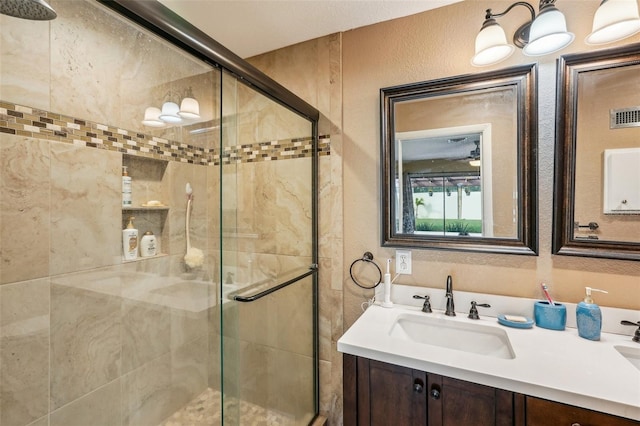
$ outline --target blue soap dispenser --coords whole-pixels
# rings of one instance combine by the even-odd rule
[[[600,340],[600,336],[602,325],[602,315],[599,306],[595,304],[591,296],[592,291],[607,293],[609,292],[589,287],[585,287],[586,293],[585,299],[576,306],[576,316],[578,332],[579,336],[586,339],[595,341]]]

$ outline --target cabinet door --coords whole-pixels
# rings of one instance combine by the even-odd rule
[[[358,363],[358,424],[376,426],[426,426],[426,373],[381,362],[359,358]]]
[[[531,397],[526,397],[526,426],[546,426],[550,425],[567,426],[639,426],[639,422],[581,408],[549,401]]]
[[[432,374],[428,374],[428,414],[429,426],[461,426],[465,425],[484,426],[505,426],[514,424],[513,403],[513,393],[495,388]]]

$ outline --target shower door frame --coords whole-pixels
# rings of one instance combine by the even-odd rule
[[[318,110],[269,77],[237,55],[156,0],[150,1],[122,0],[96,0],[96,1],[132,21],[166,41],[176,46],[213,67],[226,71],[245,83],[249,84],[253,89],[279,104],[310,121],[312,125],[312,174],[311,179],[312,213],[312,261],[308,271],[272,289],[269,294],[309,276],[313,277],[313,311],[314,405],[315,409],[314,420],[319,416],[319,386],[318,273],[319,266],[318,257],[318,174],[319,170],[318,149],[318,123],[320,115]]]

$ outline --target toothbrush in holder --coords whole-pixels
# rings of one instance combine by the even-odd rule
[[[391,301],[391,284],[390,265],[393,259],[387,259],[386,272],[384,275],[384,301],[382,302],[382,306],[388,308],[394,307]]]
[[[549,293],[547,285],[545,283],[541,283],[542,290],[544,294],[550,305],[551,306],[555,306],[554,303],[554,302]]]

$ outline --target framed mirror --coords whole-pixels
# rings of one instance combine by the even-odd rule
[[[460,76],[381,89],[381,158],[382,246],[508,253],[537,256],[537,138],[536,65],[526,65],[496,71]]]
[[[640,96],[640,43],[624,47],[562,56],[558,61],[557,86],[558,90],[557,109],[553,241],[553,254],[635,260],[640,260]]]

